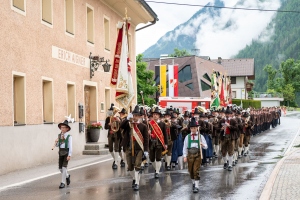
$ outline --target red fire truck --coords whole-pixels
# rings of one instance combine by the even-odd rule
[[[207,109],[211,108],[210,107],[211,98],[207,98],[191,97],[159,97],[159,105],[163,108],[173,106],[173,108],[179,108],[180,110],[180,112],[184,112],[186,110],[192,111],[195,107],[200,106],[204,107]]]

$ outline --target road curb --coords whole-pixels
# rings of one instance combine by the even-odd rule
[[[280,169],[283,163],[289,155],[296,151],[290,152],[292,147],[293,147],[294,143],[296,139],[299,135],[300,129],[300,127],[299,127],[297,132],[291,143],[288,148],[284,154],[284,158],[283,158],[278,162],[277,163],[270,176],[263,190],[259,199],[260,200],[269,200],[272,193],[273,187],[274,184]]]

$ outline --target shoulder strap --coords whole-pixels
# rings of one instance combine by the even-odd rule
[[[61,141],[60,134],[58,134],[58,147],[60,148]]]
[[[68,148],[68,140],[70,136],[69,134],[65,140],[65,148]]]
[[[188,148],[191,148],[191,134],[189,134],[188,137]]]

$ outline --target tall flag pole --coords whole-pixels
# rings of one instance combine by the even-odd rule
[[[218,84],[217,84],[219,76],[218,75],[219,73],[213,70],[213,72],[211,76],[211,100],[210,109],[214,109],[215,110],[219,109],[220,105],[219,90]]]
[[[123,107],[128,110],[135,96],[131,72],[131,62],[129,58],[128,37],[128,30],[130,26],[129,22],[127,21],[131,19],[127,17],[127,10],[125,7],[125,22],[123,22],[122,29],[121,51],[120,55],[119,66],[117,77],[116,88],[116,93],[115,97],[117,102]],[[117,43],[118,45],[118,40]]]

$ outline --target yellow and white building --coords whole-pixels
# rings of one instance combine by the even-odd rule
[[[143,23],[155,23],[157,19],[156,15],[144,0],[64,0],[60,1],[52,0],[5,0],[0,7],[0,20],[1,24],[0,35],[0,104],[0,163],[0,175],[8,172],[41,164],[57,159],[57,153],[50,150],[59,132],[57,124],[65,120],[65,115],[75,119],[75,123],[69,124],[72,128],[71,133],[73,137],[73,155],[81,154],[86,142],[86,132],[79,132],[79,122],[105,121],[106,111],[114,101],[115,89],[110,87],[111,72],[104,72],[102,65],[90,79],[90,63],[89,56],[91,51],[93,56],[99,55],[105,59],[109,59],[112,66],[115,49],[117,34],[117,23],[125,18],[125,8],[127,8],[127,14],[131,19],[131,27],[129,31],[130,60],[135,61],[135,51],[136,25]],[[84,117],[79,119],[78,104],[84,105]],[[135,62],[133,62],[132,70],[133,82],[136,83]],[[106,133],[102,134],[100,140],[106,141]]]

